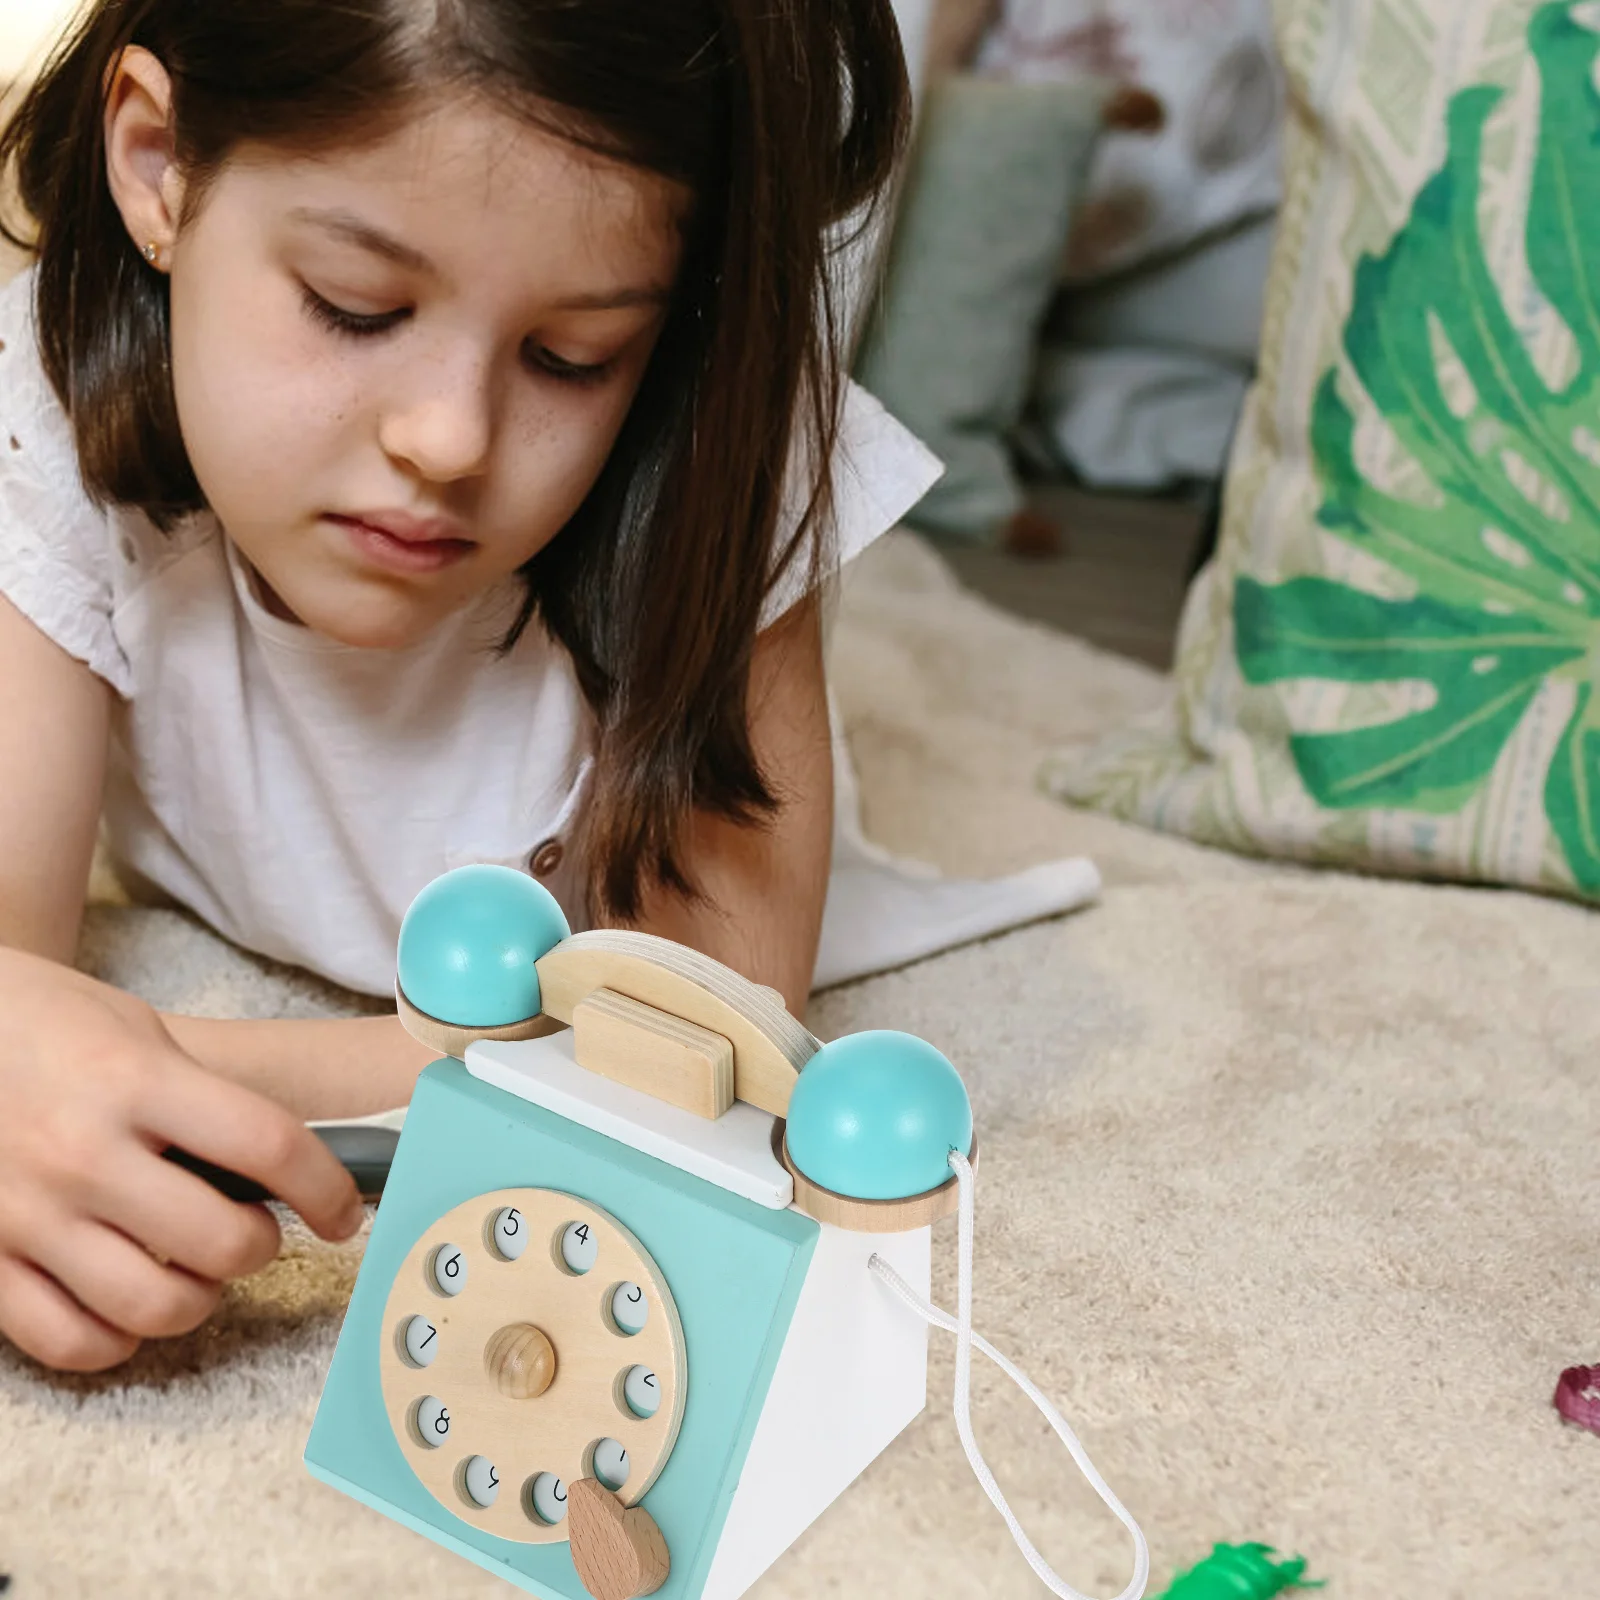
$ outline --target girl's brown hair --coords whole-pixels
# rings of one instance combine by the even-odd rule
[[[527,598],[506,649],[535,616],[569,652],[600,731],[584,844],[599,909],[635,915],[647,880],[693,894],[681,856],[682,828],[694,807],[754,826],[779,805],[751,751],[746,702],[751,655],[769,583],[826,523],[840,385],[831,239],[881,191],[903,146],[909,109],[904,64],[889,0],[237,0],[97,0],[53,56],[0,137],[0,178],[12,173],[33,228],[3,231],[37,256],[37,322],[44,366],[74,426],[84,484],[97,500],[138,506],[163,525],[204,505],[180,433],[169,370],[167,282],[138,261],[104,179],[103,91],[121,49],[140,44],[160,59],[173,81],[176,148],[194,208],[231,152],[246,141],[303,152],[381,135],[425,94],[461,89],[488,94],[582,145],[684,184],[693,196],[678,287],[649,369],[605,469],[571,524],[523,569]],[[786,473],[795,441],[814,468],[800,523],[778,547]]]

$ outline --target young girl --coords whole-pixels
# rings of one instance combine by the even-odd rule
[[[233,1204],[159,1155],[171,1144],[260,1180],[330,1238],[358,1227],[357,1195],[300,1119],[354,1115],[404,1102],[426,1056],[389,1017],[335,1022],[216,1022],[170,1016],[70,970],[98,824],[129,883],[173,897],[240,944],[373,994],[390,991],[399,918],[427,880],[467,860],[525,866],[556,892],[574,926],[628,923],[698,946],[803,1006],[828,876],[831,778],[815,582],[899,517],[932,479],[931,459],[836,371],[832,237],[885,183],[904,136],[907,84],[886,0],[97,0],[53,58],[0,141],[23,210],[10,231],[36,264],[0,293],[0,1254],[0,1332],[47,1364],[95,1370],[206,1318],[225,1279],[259,1269],[279,1243],[267,1209]]]

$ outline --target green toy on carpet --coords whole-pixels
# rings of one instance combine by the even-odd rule
[[[1323,1587],[1322,1581],[1311,1582],[1302,1578],[1308,1563],[1303,1557],[1280,1563],[1271,1560],[1275,1548],[1258,1543],[1239,1545],[1216,1544],[1210,1556],[1189,1570],[1178,1574],[1170,1588],[1155,1600],[1270,1600],[1286,1590]]]

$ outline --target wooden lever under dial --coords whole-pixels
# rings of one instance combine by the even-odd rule
[[[631,1600],[654,1593],[664,1584],[670,1572],[670,1553],[659,1527],[643,1507],[624,1508],[615,1495],[595,1478],[587,1477],[569,1484],[567,1506],[571,1556],[579,1577],[594,1600]]]

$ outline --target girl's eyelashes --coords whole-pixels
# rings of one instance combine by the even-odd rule
[[[610,375],[616,364],[615,359],[590,364],[576,363],[565,360],[546,347],[530,343],[526,348],[526,360],[538,370],[561,381],[580,385],[600,383]]]
[[[303,302],[308,313],[319,324],[341,334],[357,337],[374,336],[389,331],[409,315],[408,309],[401,308],[382,313],[368,314],[351,312],[330,302],[307,285],[302,285]]]
[[[381,313],[355,313],[335,304],[303,283],[302,294],[306,311],[319,324],[340,334],[353,337],[374,337],[389,331],[411,316],[410,309],[404,307]],[[577,363],[564,359],[548,348],[530,341],[525,347],[525,361],[534,369],[563,382],[578,385],[600,384],[610,376],[616,365],[615,357],[596,363]]]

